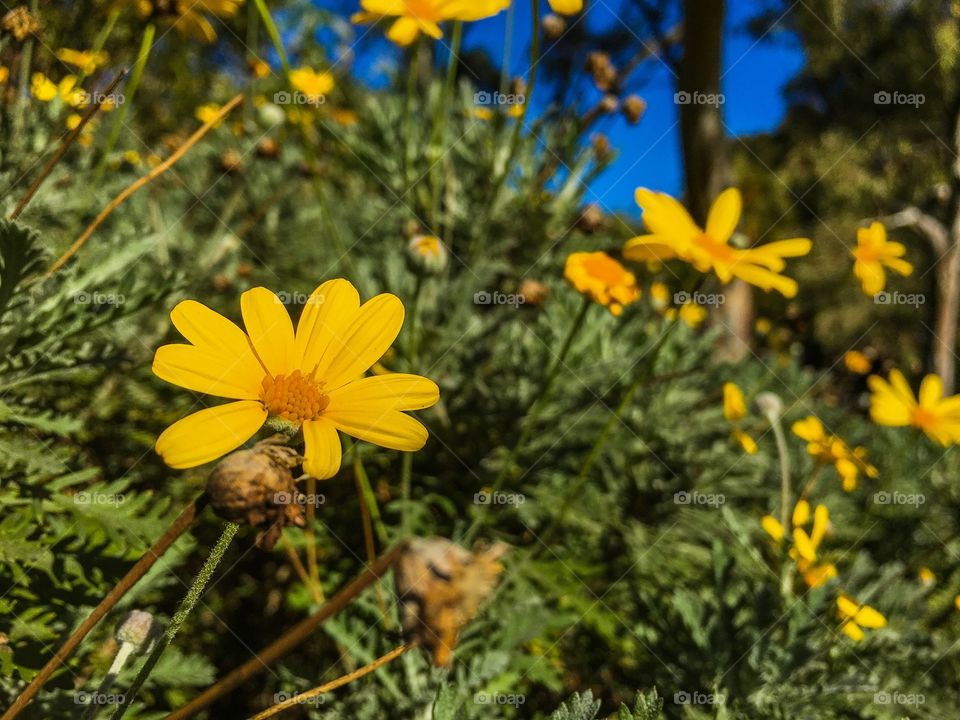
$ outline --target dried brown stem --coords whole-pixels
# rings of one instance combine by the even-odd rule
[[[206,506],[208,499],[205,492],[186,508],[161,537],[135,564],[70,636],[13,703],[0,720],[13,720],[37,694],[50,677],[67,659],[91,630],[150,569],[163,554],[190,526]]]
[[[165,172],[184,156],[207,132],[243,101],[243,94],[238,94],[222,107],[217,114],[195,132],[165,160],[119,193],[99,214],[67,251],[53,263],[44,277],[48,278],[69,261],[83,246],[96,230],[116,208],[140,189]]]
[[[349,584],[330,599],[324,606],[289,630],[277,640],[264,648],[248,661],[231,672],[185,705],[166,716],[163,720],[183,720],[193,715],[234,690],[248,680],[268,668],[271,664],[291,651],[310,636],[321,624],[344,608],[361,592],[387,572],[399,556],[405,546],[401,543],[382,555],[375,563],[368,567]]]

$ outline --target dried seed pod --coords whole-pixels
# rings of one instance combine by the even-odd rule
[[[256,152],[259,157],[265,159],[272,159],[278,157],[280,152],[280,147],[276,140],[269,137],[265,137],[259,141],[256,147]]]
[[[492,591],[502,570],[499,560],[507,550],[507,545],[500,543],[471,552],[442,537],[416,538],[407,544],[395,567],[395,579],[405,637],[410,641],[416,641],[431,652],[434,665],[438,667],[449,666],[461,631],[475,615],[480,604]]]
[[[518,289],[518,294],[524,298],[524,305],[529,305],[535,307],[543,307],[550,294],[550,288],[542,282],[532,278],[523,278]]]
[[[612,148],[608,137],[602,133],[596,133],[591,138],[591,145],[595,154],[599,160],[605,160],[610,156]]]
[[[271,549],[280,535],[283,527],[289,524],[304,526],[304,507],[297,502],[298,493],[290,470],[304,460],[293,449],[268,441],[259,443],[250,450],[235,451],[219,462],[211,474],[207,486],[211,506],[220,517],[232,522],[267,528],[258,535],[257,544],[266,549]]]
[[[577,221],[576,227],[584,233],[591,234],[597,231],[604,224],[604,214],[601,208],[592,202],[583,207]]]
[[[560,38],[566,30],[567,24],[563,18],[555,14],[551,13],[543,17],[542,26],[545,37],[549,40],[554,41]]]
[[[6,13],[0,22],[0,27],[11,34],[18,42],[22,42],[30,36],[39,33],[41,26],[38,20],[31,14],[26,6],[22,5],[15,8]]]
[[[234,149],[228,149],[221,157],[220,161],[221,169],[226,173],[232,174],[240,172],[243,168],[243,159],[241,154]]]
[[[645,112],[647,105],[643,99],[636,95],[631,95],[623,100],[622,107],[622,111],[627,120],[631,124],[636,124],[642,117]]]
[[[586,63],[585,69],[591,76],[596,87],[602,91],[606,91],[612,88],[616,84],[617,78],[617,71],[611,60],[610,56],[606,52],[594,51],[589,54]]]

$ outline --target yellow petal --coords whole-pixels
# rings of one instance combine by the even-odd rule
[[[863,605],[856,613],[855,622],[860,626],[873,629],[877,629],[885,627],[887,623],[886,618],[877,610],[867,605]]]
[[[859,604],[847,595],[840,595],[837,599],[837,607],[842,618],[854,618],[859,608]]]
[[[864,634],[861,628],[851,621],[844,623],[841,628],[844,633],[854,641],[859,642],[864,639]]]
[[[933,409],[938,405],[943,397],[943,385],[941,380],[937,374],[929,374],[922,380],[918,394],[920,406],[927,409]]]
[[[286,375],[296,368],[294,333],[290,316],[279,297],[265,287],[256,287],[243,293],[241,297],[241,311],[246,329],[255,350],[261,362],[272,375]]]
[[[204,347],[181,344],[161,346],[156,352],[151,370],[160,378],[171,383],[194,391],[227,398],[242,400],[254,400],[259,398],[264,374],[263,369],[250,353],[248,357],[230,358],[219,352],[212,352]]]
[[[302,426],[305,446],[303,468],[306,473],[318,479],[327,479],[336,475],[340,468],[342,456],[340,439],[335,424],[325,417],[305,421]]]
[[[706,228],[706,234],[715,241],[721,243],[726,243],[733,234],[739,221],[742,205],[741,195],[736,188],[727,188],[714,201],[709,211]]]
[[[329,406],[324,412],[324,417],[329,418],[340,430],[353,437],[387,448],[404,451],[416,451],[423,447],[428,437],[427,429],[414,418],[382,405],[369,404],[358,408],[337,408],[332,411]]]
[[[398,373],[363,378],[345,385],[329,393],[328,411],[374,404],[394,410],[407,411],[423,409],[434,405],[439,399],[439,389],[433,381],[417,375]]]
[[[800,528],[794,528],[793,533],[793,541],[794,547],[802,558],[806,560],[812,561],[816,560],[816,552],[814,546],[806,532]]]
[[[572,15],[581,12],[583,5],[582,0],[548,0],[550,6],[553,11],[554,12],[561,15]]]
[[[370,299],[360,307],[350,327],[346,330],[338,347],[334,346],[323,356],[317,373],[327,384],[328,391],[334,390],[348,382],[358,378],[384,355],[398,335],[404,319],[404,309],[401,301],[394,295],[385,293]]]
[[[157,440],[155,449],[168,466],[179,469],[194,467],[218,458],[240,446],[257,432],[267,417],[267,411],[259,401],[239,401],[199,411],[183,418],[166,429]]]
[[[836,567],[832,564],[827,563],[822,565],[815,566],[804,572],[804,579],[809,588],[816,588],[821,586],[837,575]]]
[[[360,306],[359,294],[356,289],[349,281],[342,279],[335,279],[323,283],[313,291],[305,306],[297,325],[295,342],[295,355],[299,360],[299,369],[308,374],[320,363],[321,359],[328,350],[335,352],[340,348],[347,329],[354,320]]]
[[[784,536],[785,531],[781,523],[771,515],[766,515],[761,520],[761,524],[764,530],[777,542],[781,541]]]
[[[734,432],[734,436],[737,440],[745,452],[750,455],[755,455],[758,451],[758,447],[756,443],[750,435],[743,431],[735,428]]]
[[[626,241],[623,248],[623,255],[626,259],[638,262],[645,261],[663,261],[675,258],[677,254],[672,246],[662,243],[660,235],[644,235],[632,238]]]
[[[418,23],[413,18],[405,17],[400,17],[391,26],[387,33],[387,37],[396,44],[404,47],[410,45],[416,38],[420,29]]]
[[[247,355],[251,358],[255,358],[248,336],[233,322],[199,302],[191,300],[186,300],[177,304],[170,313],[171,320],[175,327],[190,343],[211,350],[221,350],[225,356],[236,357]]]
[[[821,421],[815,416],[809,416],[804,419],[794,422],[791,428],[793,433],[809,443],[823,441],[825,434]]]
[[[810,537],[814,549],[818,548],[822,540],[825,535],[829,525],[829,513],[828,508],[824,505],[820,504],[815,507],[813,524]]]
[[[729,421],[736,421],[742,419],[746,414],[746,407],[744,397],[739,387],[735,383],[727,382],[723,386],[723,411],[725,419]]]
[[[800,499],[796,504],[792,516],[792,523],[794,527],[805,526],[809,520],[810,512],[810,507],[808,501]]]

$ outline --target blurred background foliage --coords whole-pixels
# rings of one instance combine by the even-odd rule
[[[295,716],[320,718],[685,718],[950,718],[956,714],[960,593],[957,458],[912,431],[873,427],[865,415],[865,380],[839,362],[847,349],[869,349],[875,370],[896,365],[915,375],[931,367],[936,305],[879,307],[860,293],[850,273],[849,249],[859,224],[915,206],[950,228],[955,207],[957,4],[850,1],[756,4],[757,42],[789,30],[802,40],[807,63],[789,88],[789,116],[774,133],[725,141],[729,179],[743,189],[747,211],[740,229],[751,241],[803,235],[814,238],[814,254],[795,265],[802,292],[792,301],[761,295],[749,309],[748,351],[730,352],[729,325],[716,316],[697,329],[668,321],[650,298],[652,281],[688,289],[693,276],[638,267],[644,298],[616,318],[592,306],[536,416],[526,414],[583,299],[562,280],[563,259],[574,250],[618,250],[641,226],[629,216],[584,213],[584,189],[617,153],[596,139],[578,88],[592,87],[585,53],[606,50],[621,69],[640,57],[619,93],[641,92],[649,37],[666,63],[683,62],[680,3],[636,1],[625,33],[578,28],[542,63],[553,105],[514,138],[514,117],[477,118],[473,93],[500,84],[499,58],[468,55],[449,97],[443,91],[446,55],[440,44],[412,47],[389,88],[373,91],[351,78],[349,61],[335,65],[336,87],[318,109],[283,108],[270,101],[286,84],[252,1],[217,29],[218,42],[204,46],[163,26],[113,152],[102,154],[117,112],[100,114],[89,144],[74,145],[17,222],[0,225],[0,676],[0,705],[7,706],[76,625],[203,487],[208,469],[170,471],[151,450],[159,432],[205,400],[162,383],[149,372],[154,349],[176,337],[167,312],[181,298],[196,298],[238,321],[240,292],[261,284],[283,294],[294,316],[308,293],[324,279],[346,276],[367,296],[393,291],[407,306],[406,326],[382,366],[429,376],[441,386],[441,404],[420,414],[432,438],[412,459],[410,498],[404,498],[402,457],[359,443],[337,477],[325,483],[316,530],[323,590],[329,597],[367,562],[353,462],[362,457],[382,514],[381,550],[409,534],[510,542],[502,584],[462,639],[452,671],[432,670],[426,654],[412,653]],[[160,719],[317,607],[281,546],[264,552],[245,529],[128,717]],[[795,490],[817,476],[809,497],[832,511],[825,555],[838,566],[839,578],[818,589],[781,591],[786,558],[760,529],[761,516],[779,513],[780,461],[768,421],[753,409],[743,423],[761,449],[747,456],[733,440],[722,410],[723,382],[735,381],[750,399],[767,390],[783,399],[785,426],[812,413],[852,445],[866,445],[880,476],[845,494],[831,469],[817,470],[799,437],[787,435]],[[209,718],[246,717],[272,703],[275,693],[302,691],[367,663],[401,642],[390,583],[364,595],[289,656],[206,711]],[[147,609],[166,622],[216,538],[221,524],[209,511],[92,634],[22,718],[77,717],[76,692],[95,689],[116,648],[110,632],[124,609]],[[0,115],[0,205],[6,218],[62,135],[70,109],[17,92],[27,46],[6,34],[0,63],[12,69]],[[59,80],[66,72],[54,49],[89,46],[108,22],[114,3],[40,2],[29,68]],[[47,279],[43,273],[113,197],[197,128],[195,110],[239,93],[247,100],[176,165],[114,212],[70,264]],[[358,38],[343,14],[302,1],[275,4],[296,66],[326,67]],[[111,60],[85,83],[93,91],[135,60],[145,23],[124,7],[106,43]],[[890,625],[855,645],[839,631],[835,598],[841,589],[885,613]],[[896,229],[919,271],[896,288],[934,298],[936,253],[915,229]],[[424,271],[406,247],[421,232],[439,235],[449,256],[443,270]],[[596,439],[637,377],[641,383],[585,478],[579,477]],[[925,95],[923,107],[874,104],[873,93],[898,89]],[[503,474],[499,489],[524,501],[502,506],[475,502]],[[882,491],[921,495],[917,506],[878,503]],[[483,304],[477,293],[529,296],[524,304]],[[723,705],[681,704],[683,693],[724,696]],[[477,695],[523,696],[522,705],[484,704]],[[923,696],[923,704],[883,703],[883,693]],[[714,505],[684,503],[683,492],[723,498]],[[284,539],[302,554],[306,533],[287,528]],[[432,138],[441,115],[447,127],[444,153]],[[528,422],[530,439],[514,457],[509,451]],[[250,70],[258,57],[271,66],[264,78]],[[642,165],[624,183],[644,184]]]

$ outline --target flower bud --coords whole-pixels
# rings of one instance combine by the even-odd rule
[[[439,273],[447,266],[448,254],[441,240],[433,235],[416,235],[409,242],[407,248],[410,260],[416,269],[429,273]]]
[[[563,18],[555,14],[551,13],[545,16],[542,20],[542,27],[545,38],[551,41],[554,41],[560,38],[566,30],[567,24]]]
[[[576,228],[587,234],[592,234],[602,226],[604,221],[604,214],[600,207],[594,203],[589,203],[582,208],[576,224]]]
[[[133,646],[134,654],[139,655],[148,651],[154,640],[160,632],[160,628],[151,613],[139,610],[131,610],[115,629],[115,639],[122,644],[129,644]]]
[[[623,100],[622,107],[622,111],[628,122],[632,125],[638,123],[645,112],[647,105],[643,99],[635,95],[631,95]]]
[[[773,422],[780,418],[783,412],[783,403],[780,397],[774,393],[767,391],[758,394],[755,399],[755,403],[760,412]]]

